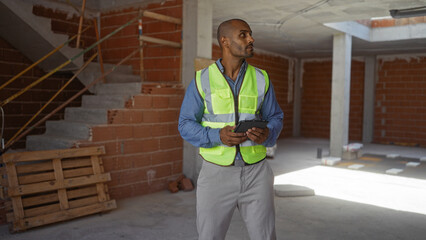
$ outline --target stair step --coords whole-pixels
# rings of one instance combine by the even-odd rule
[[[123,65],[115,66],[115,64],[105,63],[103,63],[104,68],[105,72],[110,70],[111,68],[115,67],[114,71],[109,74],[110,75],[116,73],[132,75],[133,73],[133,69],[131,65]],[[101,68],[99,63],[93,62],[92,62],[85,68],[89,71],[91,71],[101,73]]]
[[[130,100],[130,95],[83,95],[82,102],[82,107],[87,108],[106,108],[110,109],[121,108],[125,107],[125,103],[129,98]]]
[[[64,117],[66,121],[81,122],[92,124],[103,124],[107,123],[107,116],[108,110],[104,108],[91,108],[73,107],[69,107],[65,109],[65,117]]]
[[[136,82],[141,82],[141,80],[140,76],[133,75],[129,74],[117,73],[113,72],[106,77],[106,82],[109,83],[129,83],[133,82],[138,83]]]
[[[76,122],[68,121],[60,120],[62,121],[47,121],[46,124],[46,135],[65,137],[73,138],[78,139],[89,139],[91,135],[91,128],[90,124],[80,122]]]
[[[129,82],[140,82],[140,77],[131,74],[133,71],[131,66],[125,65],[116,66],[113,72],[109,73],[105,80],[108,82],[118,82],[122,83]],[[102,75],[101,70],[100,64],[91,62],[78,76],[79,80],[86,86],[92,82],[97,79]],[[105,72],[109,71],[115,65],[111,64],[104,64],[104,68]],[[94,92],[94,87],[89,89],[90,92]]]
[[[71,148],[77,140],[77,139],[61,137],[44,134],[45,135],[31,135],[27,136],[26,143],[26,149],[29,151],[50,150],[57,149],[64,149]]]
[[[117,95],[121,94],[126,95],[134,95],[139,94],[141,93],[142,83],[140,82],[135,82],[133,83],[111,83],[97,84],[95,87],[95,93],[100,95],[111,94]]]

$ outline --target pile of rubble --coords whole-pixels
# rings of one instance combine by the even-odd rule
[[[176,180],[169,182],[168,188],[171,193],[175,193],[179,191],[179,190],[188,191],[192,191],[194,188],[192,183],[190,179],[185,177],[185,175],[181,174]]]

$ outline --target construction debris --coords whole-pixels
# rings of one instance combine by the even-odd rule
[[[266,157],[272,159],[274,158],[275,152],[277,148],[277,144],[275,144],[275,145],[271,147],[267,147],[266,150]]]
[[[352,143],[343,146],[342,159],[345,160],[354,160],[359,158],[362,156],[362,152],[361,150],[363,146],[363,144],[357,143]]]
[[[386,170],[386,172],[384,173],[389,174],[396,175],[404,171],[403,169],[393,168]]]
[[[350,169],[357,170],[358,170],[364,167],[366,165],[360,164],[353,164],[347,167]]]
[[[308,196],[312,196],[316,195],[314,190],[304,186],[293,185],[289,184],[280,184],[278,185],[274,185],[275,195],[279,197],[297,197]]]
[[[192,183],[190,179],[188,178],[183,178],[181,182],[179,184],[179,189],[185,191],[192,191],[194,188]]]
[[[168,186],[168,188],[171,193],[175,193],[179,191],[178,184],[176,181],[171,181]]]
[[[405,164],[407,165],[405,166],[410,167],[416,167],[420,165],[420,162],[409,162]]]
[[[194,188],[192,183],[190,179],[185,177],[185,175],[181,174],[176,180],[169,182],[168,188],[171,193],[175,193],[179,191],[179,190],[188,191],[192,191]]]
[[[341,161],[341,158],[335,157],[326,157],[322,158],[321,162],[323,165],[327,165],[332,166],[336,164]]]
[[[393,158],[391,159],[397,158],[401,155],[397,154],[388,154],[387,153],[386,158]]]

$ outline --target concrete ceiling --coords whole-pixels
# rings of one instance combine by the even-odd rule
[[[247,21],[251,26],[255,40],[255,48],[279,54],[295,57],[331,57],[333,34],[339,32],[323,25],[325,23],[370,19],[374,17],[380,17],[389,16],[389,9],[400,9],[417,7],[426,5],[426,0],[213,0],[213,31],[215,36],[217,27],[222,21],[233,18],[241,18]],[[353,37],[353,55],[389,54],[404,53],[426,53],[426,39],[417,39],[381,42],[369,42]]]

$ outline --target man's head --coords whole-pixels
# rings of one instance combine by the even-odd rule
[[[222,50],[222,54],[230,53],[232,56],[237,57],[243,58],[252,57],[254,49],[253,46],[254,40],[252,36],[252,32],[249,25],[244,20],[238,19],[231,19],[221,23],[218,28],[217,33],[217,38],[220,46]]]

